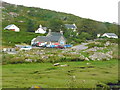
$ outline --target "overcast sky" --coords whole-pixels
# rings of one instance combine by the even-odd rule
[[[6,1],[6,2],[19,5],[38,7],[45,9],[48,9],[58,11],[69,13],[85,18],[89,18],[94,20],[106,22],[118,22],[118,4],[119,0],[3,0],[1,1]]]

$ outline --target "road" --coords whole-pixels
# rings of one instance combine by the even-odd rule
[[[82,50],[89,48],[88,47],[84,45],[87,45],[89,43],[83,43],[80,45],[74,46],[70,49]]]

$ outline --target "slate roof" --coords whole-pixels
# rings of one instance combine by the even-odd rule
[[[47,27],[42,27],[42,29],[47,30]]]
[[[104,33],[110,36],[118,36],[114,33]]]
[[[75,28],[77,28],[72,24],[65,24],[65,27],[70,29]]]
[[[63,35],[60,33],[55,32],[51,32],[49,35],[45,36],[38,36],[35,41],[44,42],[42,41],[48,42],[49,41],[58,42],[59,40]]]
[[[60,33],[56,32],[50,32],[50,35],[47,36],[64,36]]]
[[[15,24],[12,24],[7,26],[3,29],[7,29],[13,25]]]

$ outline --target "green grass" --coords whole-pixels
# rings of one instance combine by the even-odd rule
[[[66,37],[68,45],[70,43],[74,45],[81,44],[79,43],[85,42],[85,39],[92,39],[96,38],[96,34],[99,33],[103,33],[110,32],[118,34],[118,25],[112,23],[104,22],[100,22],[89,19],[87,19],[70,14],[66,13],[53,11],[45,9],[32,7],[26,7],[21,5],[17,5],[17,8],[15,5],[9,4],[2,2],[2,4],[4,8],[2,8],[2,31],[3,38],[2,42],[3,46],[13,46],[16,44],[24,43],[29,44],[30,44],[30,41],[37,36],[41,34],[38,34],[38,35],[34,33],[26,32],[28,28],[32,27],[31,30],[33,31],[37,30],[39,25],[41,24],[41,25],[46,27],[52,29],[52,27],[54,26],[56,29],[51,31],[57,32],[55,31],[60,29],[55,26],[57,25],[50,27],[51,20],[59,20],[63,23],[61,24],[71,24],[75,23],[77,27],[77,32],[72,32],[62,28],[63,32],[64,32],[64,36]],[[9,24],[14,24],[18,26],[20,29],[20,33],[4,32],[6,30],[3,30],[7,25],[11,25]],[[13,13],[18,15],[17,16],[12,15],[9,13]],[[113,42],[118,42],[115,40],[110,40]],[[29,21],[32,21],[31,27]],[[76,37],[76,33],[79,33],[78,37],[77,35]],[[74,36],[72,38],[70,35],[70,34]],[[101,41],[101,42],[105,42],[106,41]],[[99,46],[103,46],[101,45],[96,45]],[[22,21],[24,22],[19,22]],[[107,41],[109,40],[105,40]],[[93,46],[92,44],[91,46]],[[85,28],[86,27],[88,28]],[[22,32],[24,33],[21,33]],[[86,33],[83,33],[84,32]]]
[[[101,84],[105,87],[107,87],[106,84],[110,82],[115,83],[117,82],[118,78],[118,64],[117,60],[112,60],[110,61],[96,61],[98,62],[93,61],[75,62],[62,62],[59,64],[68,64],[69,66],[67,67],[53,66],[53,64],[49,63],[38,63],[20,64],[11,64],[3,65],[3,78],[2,76],[3,82],[3,88],[28,88],[37,85],[39,85],[44,88],[96,88],[96,85]],[[90,63],[90,65],[85,64],[87,63]],[[75,78],[72,77],[75,76]]]
[[[5,46],[15,46],[15,44],[19,44],[23,43],[30,44],[32,39],[37,37],[38,36],[43,36],[41,34],[37,34],[33,32],[26,32],[20,31],[22,32],[16,32],[5,30],[3,30],[2,33],[2,39],[3,37],[2,45]]]

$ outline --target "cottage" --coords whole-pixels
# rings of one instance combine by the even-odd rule
[[[113,38],[118,38],[118,36],[114,33],[105,33],[100,37],[104,37]]]
[[[37,38],[33,38],[31,41],[31,45],[35,44],[34,43],[34,40]]]
[[[45,36],[39,36],[33,39],[32,38],[31,44],[34,45],[32,44],[37,44],[38,42],[39,46],[42,45],[46,44],[53,45],[65,45],[66,44],[66,40],[64,36],[63,37],[63,32],[62,31],[58,32],[51,32],[51,30],[49,30],[49,33]]]
[[[39,28],[34,32],[37,33],[45,34],[47,29],[46,27],[42,27],[42,25],[39,25]]]
[[[65,27],[68,29],[73,29],[71,30],[76,31],[77,27],[75,24],[65,24]]]
[[[98,39],[101,35],[102,34],[97,34]]]
[[[9,30],[17,32],[21,31],[20,30],[16,25],[12,24],[7,26],[3,29],[5,30]]]

